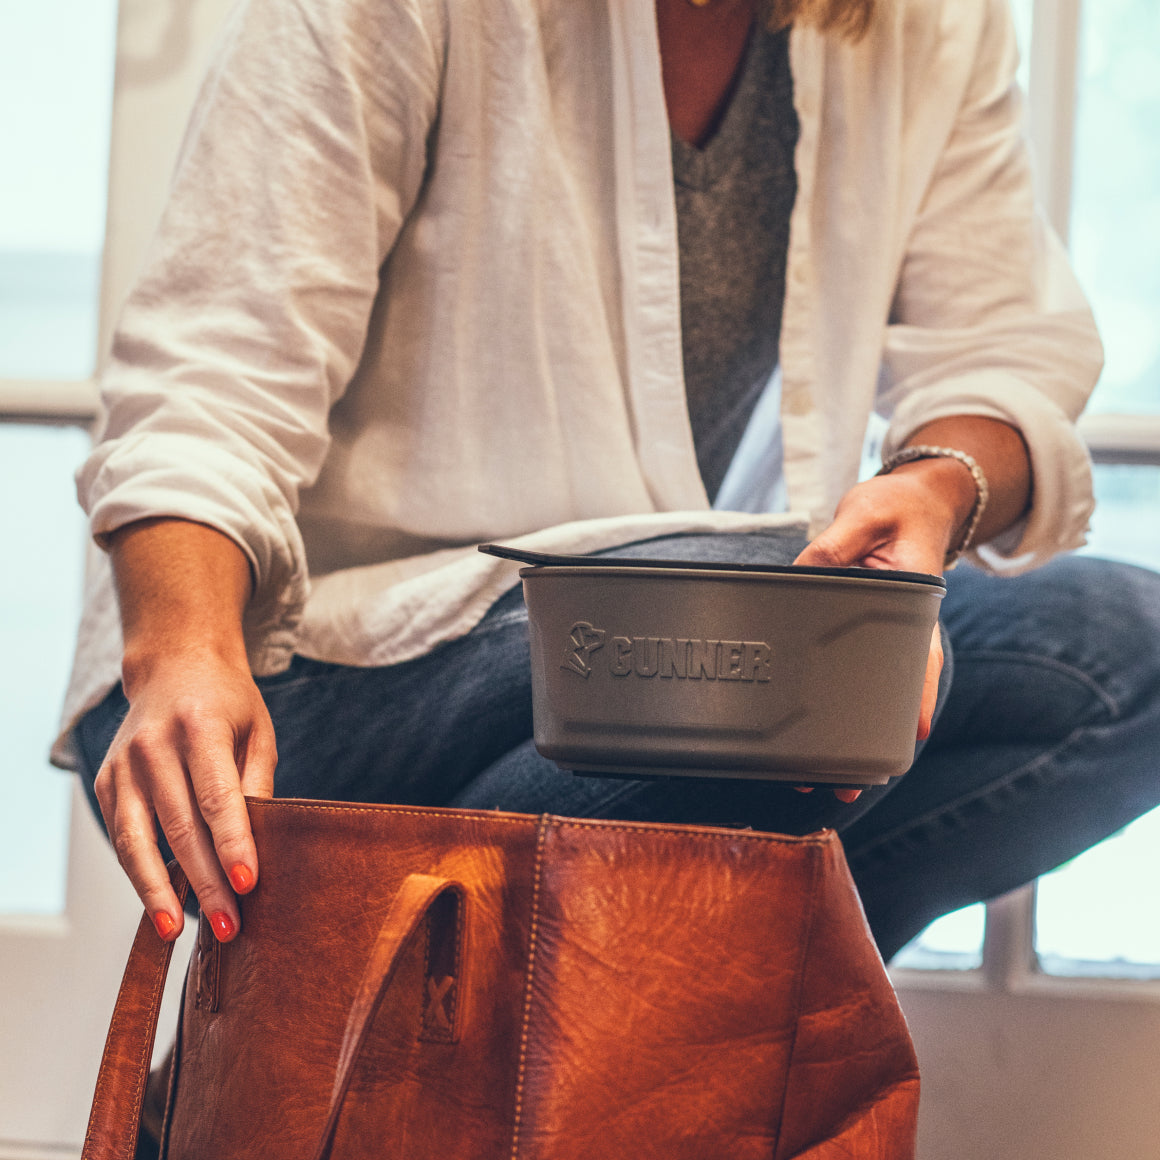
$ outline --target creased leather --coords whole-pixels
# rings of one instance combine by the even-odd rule
[[[241,899],[243,930],[216,961],[216,1010],[196,996],[208,983],[196,955],[190,966],[163,1152],[170,1160],[372,1160],[559,1160],[630,1157],[634,1160],[839,1160],[906,1160],[913,1155],[919,1077],[910,1038],[832,832],[797,838],[722,829],[571,820],[499,813],[281,800],[249,803],[263,873],[258,889]],[[102,1127],[83,1160],[129,1159],[128,1125],[110,1122],[108,1089],[98,1088]],[[113,1019],[119,1035],[149,1012],[139,970],[125,980],[134,994]],[[113,1071],[121,1076],[126,1050],[110,1031]]]
[[[401,958],[423,919],[428,917],[440,899],[453,894],[462,908],[463,888],[458,883],[428,875],[413,874],[406,878],[392,902],[362,976],[357,993],[350,1009],[340,1048],[328,1114],[313,1160],[331,1160],[334,1133],[347,1095],[354,1070],[358,1063],[374,1018],[393,980]],[[425,973],[426,988],[419,1001],[442,1004],[447,992],[463,980],[458,971],[449,976],[433,976],[428,969]],[[448,1017],[446,1042],[454,1043],[457,1037],[454,1017]],[[457,949],[454,957],[457,962],[463,957]],[[440,985],[437,990],[432,988],[433,982]]]
[[[161,941],[148,915],[143,915],[130,951],[117,1001],[112,1015],[83,1148],[83,1159],[99,1157],[103,1160],[133,1160],[164,985],[174,944]],[[171,883],[183,907],[190,888],[184,874],[175,862],[169,868]]]

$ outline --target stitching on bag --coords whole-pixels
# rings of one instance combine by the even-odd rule
[[[423,923],[424,946],[423,994],[421,1002],[425,1005],[422,1014],[422,1024],[420,1038],[424,1038],[429,1032],[427,1026],[427,1013],[426,1006],[431,976],[431,929],[432,919],[429,911]]]
[[[805,971],[817,919],[818,905],[817,897],[822,877],[822,855],[819,851],[813,858],[812,875],[809,892],[809,925],[802,943],[799,959],[796,965],[796,996],[793,1004],[794,1020],[777,1123],[777,1137],[774,1143],[774,1156],[776,1160],[780,1144],[788,1095],[801,1020],[801,1011],[805,986]]]
[[[424,935],[424,978],[429,977],[431,969],[431,922],[429,914],[424,921],[423,929]]]
[[[741,830],[731,830],[709,833],[694,827],[682,826],[678,829],[660,823],[651,825],[613,824],[601,819],[570,818],[544,814],[556,828],[597,829],[606,832],[652,834],[669,839],[690,838],[705,841],[731,841],[742,840],[792,846],[814,845],[823,846],[833,840],[833,831],[827,828],[813,834],[800,836]],[[405,809],[388,805],[331,804],[293,799],[263,798],[246,798],[249,806],[271,806],[339,813],[380,813],[392,816],[425,817],[448,817],[447,808]],[[534,816],[514,817],[483,811],[470,811],[489,824],[504,824],[522,827],[537,827],[543,819]]]
[[[514,1160],[518,1157],[532,1000],[539,917],[539,901],[545,843],[552,820],[546,815],[539,820],[539,831],[533,882],[527,972],[517,1077],[512,1146],[510,1157]]]
[[[204,958],[205,954],[204,944],[205,934],[205,914],[199,914],[198,921],[198,930],[192,953],[192,958],[195,971],[194,1002],[195,1009],[200,1010],[205,1006]]]
[[[430,914],[424,924],[425,938],[424,967],[424,994],[425,1002],[420,1039],[427,1042],[457,1043],[460,1037],[458,1023],[459,995],[463,987],[462,970],[466,922],[465,912],[467,904],[466,892],[456,886],[452,890],[456,899],[456,919],[454,936],[454,957],[451,970],[452,985],[448,991],[446,1017],[449,1026],[445,1029],[430,1024],[431,1007],[426,1005],[430,1000],[430,987],[433,979],[431,954],[432,940]]]
[[[454,816],[454,812],[446,808],[418,809],[403,809],[391,806],[375,805],[336,805],[289,799],[267,798],[246,798],[248,807],[271,806],[331,813],[375,813],[393,817],[403,816],[416,817],[443,817]],[[480,820],[492,824],[504,824],[534,828],[540,823],[536,816],[518,817],[491,815],[490,811],[471,811],[478,814]]]
[[[220,978],[222,945],[212,934],[206,918],[203,914],[199,919],[198,934],[194,949],[197,979],[194,1002],[195,1008],[211,1014],[218,1012],[220,1005]]]
[[[457,912],[455,954],[453,968],[455,983],[452,994],[449,1017],[452,1026],[451,1041],[457,1043],[459,1036],[458,1012],[460,995],[463,989],[462,962],[464,955],[464,942],[466,938],[466,918],[467,898],[466,891],[457,891]]]
[[[622,825],[611,825],[598,819],[557,819],[556,824],[559,829],[594,829],[607,832],[655,835],[670,840],[683,840],[694,839],[699,841],[726,842],[741,840],[799,847],[804,846],[824,847],[833,840],[833,831],[826,829],[809,835],[797,836],[763,832],[745,831],[706,832],[693,827],[684,827],[678,830],[658,825],[645,826],[628,824]]]

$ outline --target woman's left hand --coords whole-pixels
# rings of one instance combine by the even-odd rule
[[[840,501],[832,524],[809,544],[794,563],[813,566],[881,568],[941,575],[949,546],[956,541],[975,504],[976,490],[970,471],[955,459],[920,459],[900,466],[888,475],[874,477],[856,485]],[[920,741],[929,736],[943,660],[941,637],[936,624],[930,643],[917,734]]]
[[[972,471],[956,458],[940,457],[910,461],[852,487],[839,502],[833,521],[799,556],[795,563],[816,566],[882,568],[941,575],[950,546],[960,544],[979,495]],[[989,499],[972,539],[982,544],[1012,526],[1030,507],[1033,480],[1029,453],[1019,432],[1004,422],[982,416],[962,415],[933,420],[910,434],[908,445],[928,445],[960,449],[974,458],[988,482]],[[923,741],[930,735],[943,659],[941,637],[936,624],[928,655],[917,735]]]

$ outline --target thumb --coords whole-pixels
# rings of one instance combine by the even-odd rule
[[[867,558],[881,545],[882,537],[878,527],[864,520],[844,517],[840,515],[804,549],[795,560],[794,564],[821,567],[843,567],[855,564]]]

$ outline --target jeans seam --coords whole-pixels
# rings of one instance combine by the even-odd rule
[[[946,803],[917,817],[909,818],[905,824],[874,839],[870,844],[845,851],[851,867],[857,862],[868,860],[872,854],[881,853],[885,848],[902,842],[911,834],[966,807],[986,800],[998,794],[1019,780],[1057,759],[1060,754],[1080,740],[1094,726],[1084,725],[1076,728],[1056,746],[1018,767],[999,780],[991,782],[979,790]]]
[[[956,647],[954,654],[956,665],[972,660],[989,661],[1007,661],[1048,669],[1068,677],[1084,687],[1100,701],[1114,720],[1118,720],[1122,714],[1118,702],[1098,682],[1082,669],[1054,658],[1010,650],[966,650]]]

